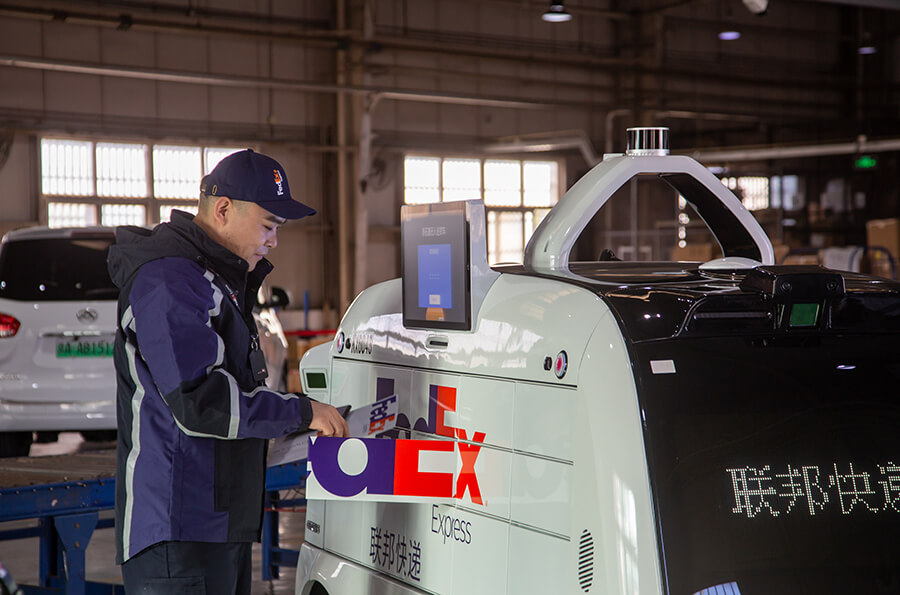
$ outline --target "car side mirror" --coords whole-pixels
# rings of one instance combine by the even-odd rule
[[[272,287],[269,299],[263,306],[264,307],[287,308],[290,303],[290,300],[286,290],[280,287]]]

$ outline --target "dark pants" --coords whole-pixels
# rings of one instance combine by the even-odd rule
[[[162,542],[149,547],[124,563],[122,569],[125,591],[129,595],[251,595],[251,543]]]

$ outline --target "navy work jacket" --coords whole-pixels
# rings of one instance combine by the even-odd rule
[[[116,525],[117,563],[122,563],[153,544],[164,541],[246,542],[258,540],[262,519],[267,439],[307,428],[313,416],[308,397],[271,390],[255,379],[248,359],[257,333],[252,316],[257,290],[273,266],[263,258],[249,274],[247,262],[209,238],[188,213],[173,210],[172,221],[153,228],[119,227],[108,260],[111,277],[120,290],[114,357],[117,375],[117,407],[118,429],[116,489]]]

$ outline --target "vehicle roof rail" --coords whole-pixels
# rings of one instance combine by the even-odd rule
[[[766,265],[774,264],[774,252],[771,242],[758,222],[735,195],[708,169],[687,155],[668,155],[668,128],[634,128],[629,130],[629,147],[625,154],[604,155],[604,160],[589,171],[560,199],[534,232],[525,250],[524,265],[527,270],[548,274],[567,272],[571,250],[584,229],[599,210],[619,188],[636,176],[655,174],[681,194],[694,208],[720,244],[724,256],[749,258]]]

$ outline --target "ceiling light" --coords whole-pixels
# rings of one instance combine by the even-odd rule
[[[769,0],[742,0],[745,6],[752,14],[761,16],[766,14],[768,6]]]
[[[553,0],[547,11],[542,14],[542,20],[549,22],[565,22],[571,20],[572,16],[565,8],[562,0]]]
[[[725,41],[730,41],[739,39],[741,36],[741,32],[730,30],[725,31],[721,31],[718,35],[718,39]]]
[[[862,46],[858,48],[858,54],[863,55],[869,55],[877,53],[877,49],[873,46]]]

